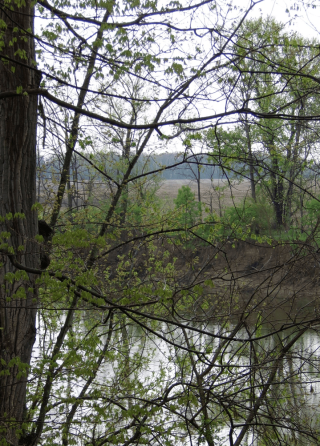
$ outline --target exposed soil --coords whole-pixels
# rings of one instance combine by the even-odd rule
[[[216,247],[200,247],[185,254],[185,259],[181,254],[178,258],[177,268],[185,271],[185,275],[181,277],[182,281],[186,281],[190,284],[199,281],[203,278],[212,278],[214,285],[214,291],[210,290],[215,296],[222,295],[228,298],[232,294],[240,296],[246,301],[252,297],[260,301],[265,298],[269,300],[276,297],[289,299],[302,300],[307,303],[320,298],[320,289],[319,285],[320,271],[319,261],[320,256],[311,246],[307,247],[300,245],[260,245],[253,242],[237,241],[233,243],[229,241]],[[186,267],[187,262],[194,265],[194,273],[190,275],[190,266]]]
[[[308,321],[307,324],[317,325],[320,318],[320,291],[319,284],[320,270],[316,252],[312,252],[312,248],[306,249],[301,246],[279,245],[275,246],[263,245],[243,241],[232,243],[228,242],[215,248],[211,247],[199,247],[194,250],[182,250],[176,246],[172,254],[177,256],[176,268],[181,273],[177,284],[183,289],[190,293],[190,309],[193,320],[205,323],[209,321],[228,321],[236,323],[245,316],[248,323],[255,324],[258,318],[274,330],[287,325],[292,327],[298,321]],[[203,288],[203,293],[193,292],[193,287],[198,282]],[[212,280],[212,284],[207,286],[207,279]]]

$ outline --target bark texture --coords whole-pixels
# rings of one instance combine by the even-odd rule
[[[0,266],[0,438],[13,445],[18,444],[25,408],[26,398],[27,366],[30,362],[36,332],[35,325],[37,298],[35,283],[36,277],[30,274],[22,274],[13,267],[7,253],[13,253],[20,264],[35,268],[39,268],[39,250],[34,240],[37,230],[37,213],[31,209],[36,199],[36,141],[37,97],[21,95],[13,98],[0,99]],[[39,73],[34,68],[35,55],[33,38],[28,36],[27,29],[33,31],[33,9],[29,0],[18,7],[16,3],[8,3],[1,1],[0,19],[6,23],[0,34],[0,92],[22,88],[39,87]],[[24,214],[24,217],[14,217],[16,213]]]

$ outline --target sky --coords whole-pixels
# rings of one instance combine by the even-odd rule
[[[287,28],[288,32],[297,32],[307,38],[317,38],[320,42],[320,0],[260,0],[262,1],[257,0],[256,5],[252,10],[248,17],[249,18],[265,17],[272,16],[278,21],[287,24]],[[182,151],[184,148],[178,138],[168,144],[166,148],[167,151]],[[247,10],[252,1],[248,0],[233,0],[233,5],[237,5],[243,10],[241,14],[239,14],[239,18],[242,16],[243,12]],[[202,148],[200,143],[199,147],[194,147],[195,152],[201,152]],[[160,151],[164,150],[160,143]]]
[[[320,39],[320,34],[317,28],[318,25],[320,31],[320,0],[265,0],[261,1],[257,0],[255,6],[249,16],[249,18],[255,18],[260,16],[264,17],[271,16],[277,20],[287,24],[288,31],[296,31],[308,38],[313,37]],[[170,151],[182,150],[183,148],[180,141],[177,139],[168,144],[166,149]],[[243,11],[247,10],[251,2],[250,0],[231,0],[234,5],[237,5],[243,9]],[[156,136],[151,145],[152,149],[157,151],[159,146],[161,152],[163,149],[163,143],[159,143]],[[221,4],[229,4],[230,0],[217,0]],[[238,19],[244,14],[239,12]],[[235,18],[235,13],[231,15]]]
[[[271,15],[278,21],[288,24],[288,30],[296,31],[308,38],[320,38],[320,0],[300,0],[296,1],[292,0],[263,0],[262,2],[256,5],[250,17],[256,17],[260,15],[265,16]],[[245,6],[251,3],[244,0],[243,5]]]

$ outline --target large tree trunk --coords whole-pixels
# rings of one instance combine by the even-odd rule
[[[31,209],[36,199],[36,141],[37,97],[21,95],[0,100],[0,245],[0,410],[0,438],[14,445],[18,444],[17,430],[21,428],[25,410],[27,373],[36,333],[35,322],[37,299],[35,276],[27,273],[21,275],[12,264],[7,254],[14,254],[15,259],[22,265],[33,268],[39,268],[39,250],[34,240],[37,230],[37,214]],[[26,0],[19,9],[16,3],[7,3],[8,9],[1,0],[0,19],[6,23],[6,29],[2,28],[4,32],[0,55],[8,58],[0,58],[0,92],[16,91],[18,87],[26,88],[39,87],[39,74],[34,68],[35,52],[33,39],[20,30],[33,30],[33,11],[30,0]],[[26,57],[18,57],[24,53]]]

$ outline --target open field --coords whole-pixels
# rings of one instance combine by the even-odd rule
[[[225,179],[213,179],[215,180],[205,179],[200,181],[201,200],[211,211],[220,212],[227,207],[231,206],[235,203],[239,203],[243,199],[250,196],[250,181],[232,182],[232,183]],[[189,186],[197,199],[197,182],[185,179],[179,180],[164,180],[161,184],[160,188],[157,193],[158,196],[169,201],[173,201],[177,197],[179,188],[183,186]]]
[[[250,196],[250,185],[249,181],[235,182],[230,182],[225,179],[215,179],[213,180],[205,179],[200,182],[201,200],[210,210],[221,214],[225,208],[229,207],[245,198]],[[109,198],[111,191],[106,183],[98,182],[90,183],[83,181],[76,184],[72,184],[72,205],[75,207],[84,205],[90,202],[95,205]],[[198,194],[197,182],[186,179],[181,179],[177,180],[162,180],[156,194],[162,199],[168,202],[169,205],[174,205],[173,200],[177,197],[179,188],[183,186],[189,186],[194,193],[197,201]],[[47,181],[41,188],[39,200],[43,203],[50,203],[58,186]],[[68,205],[68,200],[66,195],[63,204],[64,207]],[[154,188],[154,183],[149,185]]]

